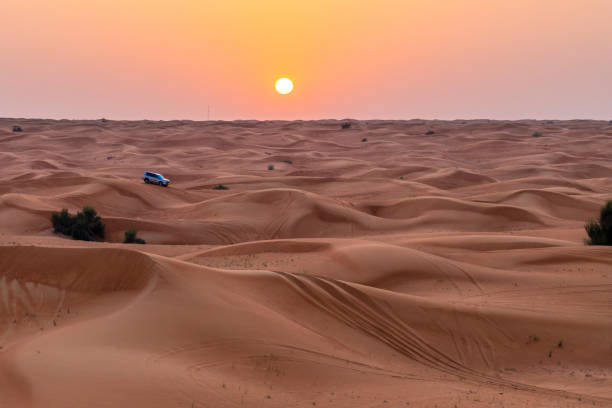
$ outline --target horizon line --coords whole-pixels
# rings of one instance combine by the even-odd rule
[[[378,122],[387,121],[399,122],[422,121],[432,122],[481,121],[508,122],[523,122],[527,121],[546,122],[561,122],[582,121],[605,122],[612,123],[612,119],[586,118],[580,118],[578,117],[569,119],[547,118],[525,118],[515,119],[493,118],[458,118],[450,119],[428,118],[411,118],[407,119],[395,118],[376,118],[360,119],[347,117],[343,118],[296,119],[243,119],[239,118],[235,119],[218,119],[214,120],[178,118],[176,119],[113,119],[105,117],[91,118],[55,118],[33,117],[0,117],[2,121],[8,120],[17,121],[21,120],[32,121],[48,121],[115,122],[197,122],[201,123],[244,122],[306,122],[329,121]]]

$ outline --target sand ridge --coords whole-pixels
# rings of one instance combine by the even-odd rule
[[[612,406],[612,342],[612,248],[585,246],[583,225],[611,195],[612,168],[605,153],[612,147],[612,125],[602,121],[351,121],[351,129],[342,129],[339,121],[136,122],[0,119],[0,165],[4,176],[0,196],[0,407],[63,407],[67,406],[152,407],[350,407],[517,406],[540,407]],[[64,207],[73,211],[91,204],[107,222],[107,242],[77,242],[52,234],[50,214]],[[144,170],[159,171],[173,181],[169,189],[144,184],[140,178]],[[122,245],[123,231],[135,227],[148,245]],[[21,134],[10,132],[15,123],[24,128]],[[228,190],[213,190],[216,184],[228,185]]]

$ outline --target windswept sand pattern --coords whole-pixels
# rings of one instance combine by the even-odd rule
[[[349,130],[333,120],[305,122],[73,121],[0,119],[0,340],[0,407],[407,407],[553,407],[612,406],[612,248],[584,246],[584,225],[612,195],[612,124],[602,121],[352,121]],[[49,217],[63,207],[73,212],[87,205],[95,207],[107,225],[107,242],[80,242],[53,235]],[[144,170],[159,171],[173,181],[169,189],[144,184],[140,178]],[[135,228],[148,245],[121,244],[125,229]],[[12,133],[12,125],[21,125],[23,133]],[[212,189],[222,183],[228,190]]]

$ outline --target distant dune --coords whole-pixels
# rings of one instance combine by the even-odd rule
[[[612,198],[612,125],[602,121],[352,121],[351,129],[341,129],[341,121],[136,122],[0,119],[0,407],[200,407],[547,407],[612,406],[612,248],[584,246],[584,221],[597,216],[602,203]],[[52,234],[50,214],[65,207],[73,213],[87,205],[94,207],[107,225],[106,242],[83,242]],[[173,182],[168,188],[144,184],[140,178],[145,170],[161,172]],[[121,244],[126,229],[136,229],[147,245]],[[20,125],[24,132],[12,133],[12,125]],[[228,190],[212,189],[222,183]]]

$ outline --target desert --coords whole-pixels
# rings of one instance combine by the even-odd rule
[[[612,122],[591,120],[498,120],[138,121],[0,119],[0,407],[545,407],[612,406],[612,247],[585,244],[585,225],[612,196]],[[51,214],[64,208],[73,214],[86,206],[94,207],[106,226],[105,240],[77,241],[53,232]],[[158,171],[173,182],[168,188],[142,183],[143,171]],[[123,244],[124,232],[135,228],[145,245]]]

